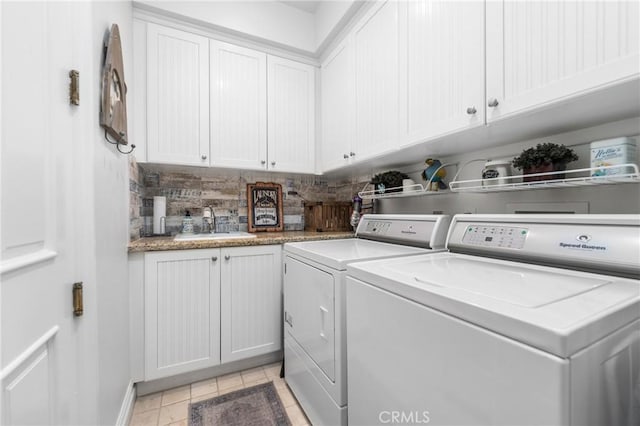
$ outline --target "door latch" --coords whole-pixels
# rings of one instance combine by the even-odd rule
[[[292,327],[293,327],[293,321],[292,317],[289,313],[285,311],[284,316],[284,321]]]

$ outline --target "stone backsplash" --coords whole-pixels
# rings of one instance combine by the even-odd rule
[[[328,180],[325,176],[272,174],[261,172],[181,167],[144,164],[137,164],[133,158],[130,165],[130,239],[134,240],[152,234],[153,213],[153,196],[166,196],[167,202],[166,231],[172,235],[180,232],[185,211],[189,211],[194,220],[195,232],[201,231],[203,210],[208,205],[214,209],[218,231],[247,231],[247,201],[246,184],[258,182],[272,182],[282,185],[284,222],[285,230],[304,230],[304,201],[348,201],[370,181],[369,175],[348,180]]]

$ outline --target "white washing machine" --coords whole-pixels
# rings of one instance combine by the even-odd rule
[[[451,252],[349,264],[347,282],[347,325],[349,425],[368,425],[393,423],[443,425],[640,425],[640,215],[456,215],[451,225],[446,248]]]
[[[291,243],[284,244],[284,301],[285,379],[313,425],[347,425],[347,414],[345,295],[344,281],[347,264],[355,261],[396,257],[408,257],[443,251],[451,217],[444,215],[364,215],[356,231],[356,238],[349,239]]]

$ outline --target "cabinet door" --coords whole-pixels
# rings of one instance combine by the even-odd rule
[[[322,131],[321,148],[322,161],[321,168],[323,172],[338,168],[349,164],[354,127],[353,103],[354,99],[353,72],[353,45],[348,41],[337,47],[322,65],[321,70]]]
[[[247,169],[266,169],[267,151],[267,113],[266,54],[253,50],[217,41],[210,40],[211,99],[211,166],[232,167]]]
[[[220,364],[220,249],[211,249],[150,253],[145,255],[145,379],[150,380],[182,373]]]
[[[639,66],[639,3],[630,1],[557,1],[494,1],[486,3],[487,13],[487,102],[497,106],[487,108],[487,117],[489,121],[556,101],[638,76],[640,72]]]
[[[282,171],[308,173],[315,173],[315,67],[293,61],[273,56],[268,56],[268,169],[275,171]]]
[[[147,158],[151,162],[193,165],[209,165],[209,52],[208,39],[189,33],[149,23],[147,29]]]
[[[400,108],[401,126],[400,143],[404,145],[418,142],[473,126],[484,125],[484,3],[476,1],[413,0],[399,3],[401,40],[400,65]]]
[[[282,330],[282,286],[281,245],[222,249],[222,263],[221,314],[221,356],[224,363],[276,351],[282,348],[281,336]]]
[[[355,110],[356,134],[354,152],[356,161],[395,150],[397,145],[398,127],[398,2],[386,1],[374,7],[356,29],[354,33],[355,55],[355,81],[356,91]]]

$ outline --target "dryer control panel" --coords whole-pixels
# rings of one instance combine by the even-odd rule
[[[369,239],[384,242],[395,243],[426,248],[439,249],[443,248],[446,238],[448,228],[451,218],[446,215],[413,215],[409,214],[397,215],[369,214],[363,216],[358,226],[356,233],[357,237]]]
[[[494,247],[505,248],[522,249],[529,232],[527,228],[500,226],[490,226],[473,224],[467,227],[462,240],[466,244],[485,247]]]

